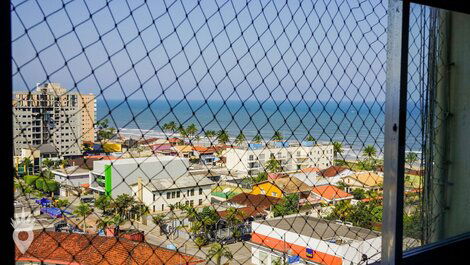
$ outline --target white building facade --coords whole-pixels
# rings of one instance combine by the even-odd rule
[[[333,144],[318,144],[311,146],[293,146],[273,148],[271,147],[264,147],[256,149],[248,148],[229,148],[222,154],[226,159],[226,166],[228,170],[236,170],[241,172],[245,172],[249,175],[255,175],[264,170],[266,162],[273,158],[279,161],[283,171],[286,172],[294,172],[309,167],[316,167],[321,169],[326,168],[332,165],[334,159]]]
[[[300,261],[296,264],[322,264],[326,265],[357,264],[370,264],[380,259],[381,247],[381,238],[380,233],[361,228],[349,226],[307,216],[296,216],[292,217],[286,217],[282,220],[277,218],[271,219],[267,221],[258,221],[252,223],[252,238],[250,242],[252,255],[251,262],[256,265],[267,264],[272,264],[277,260],[295,257]]]
[[[90,188],[95,191],[104,194],[107,187],[110,192],[111,196],[115,197],[122,194],[132,194],[131,185],[136,184],[139,176],[146,182],[158,179],[163,179],[174,180],[188,176],[189,159],[171,156],[154,156],[152,157],[94,161],[93,169],[89,174],[89,180]]]
[[[151,212],[161,212],[170,211],[170,206],[188,205],[195,207],[200,207],[209,205],[211,201],[211,187],[213,182],[204,176],[189,176],[176,179],[155,179],[148,183],[144,182],[142,183],[141,192],[138,183],[131,185],[131,188],[134,196],[148,206]]]

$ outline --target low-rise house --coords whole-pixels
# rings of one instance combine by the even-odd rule
[[[54,174],[55,181],[57,181],[60,185],[60,196],[70,196],[74,190],[80,189],[89,183],[89,174],[90,170],[88,169],[77,166],[71,166],[69,167],[51,170],[52,174]]]
[[[323,170],[321,170],[318,174],[318,175],[326,178],[335,177],[339,177],[341,178],[355,173],[353,171],[347,167],[339,166],[331,166]]]
[[[307,216],[296,215],[291,217],[275,218],[262,221],[254,221],[252,224],[252,234],[251,241],[247,243],[251,248],[252,257],[251,262],[256,265],[265,264],[273,264],[276,262],[281,262],[287,256],[298,256],[298,264],[317,264],[330,265],[353,264],[372,264],[380,259],[381,245],[381,237],[380,233],[366,229]]]
[[[233,207],[241,209],[245,209],[244,212],[248,213],[251,211],[251,217],[256,218],[259,216],[267,216],[274,205],[278,204],[282,200],[279,198],[263,195],[259,195],[261,194],[256,195],[248,193],[241,193],[225,201],[225,205],[229,207]]]
[[[178,146],[174,146],[175,151],[176,151],[178,156],[180,157],[189,158],[193,157],[193,150],[192,146],[188,145],[176,145]]]
[[[184,204],[194,206],[205,206],[211,203],[211,186],[215,183],[205,176],[203,175],[186,175],[181,177],[169,178],[158,178],[147,181],[143,181],[140,186],[138,182],[130,185],[133,194],[139,200],[149,207],[150,211],[155,212],[166,211],[170,211],[170,205],[177,205]]]
[[[333,204],[333,205],[340,201],[346,200],[350,200],[354,198],[354,196],[342,190],[335,186],[330,185],[327,185],[323,186],[318,186],[313,188],[310,195],[313,201],[320,200],[325,203],[328,204]]]
[[[165,144],[155,144],[151,145],[151,147],[152,151],[156,154],[161,154],[163,155],[174,156],[178,154],[172,145],[168,143],[163,143]]]
[[[293,176],[286,176],[280,178],[268,180],[255,184],[253,186],[251,194],[256,194],[254,195],[260,194],[274,197],[281,198],[288,194],[299,194],[301,198],[307,198],[312,188],[312,187],[306,184],[297,178]]]
[[[23,264],[86,264],[90,265],[107,264],[159,264],[164,265],[197,264],[206,263],[202,259],[176,251],[167,249],[145,242],[137,242],[122,238],[116,237],[98,236],[95,234],[64,233],[39,230],[34,232],[34,237],[29,248],[23,253],[16,246],[15,253],[16,263]],[[24,241],[28,235],[24,233],[19,235]]]
[[[349,192],[353,191],[354,189],[358,188],[366,190],[373,190],[377,191],[382,189],[383,181],[383,177],[375,173],[371,172],[361,172],[346,176],[342,178],[342,181],[347,187],[346,191]]]
[[[214,147],[197,146],[193,146],[193,150],[194,156],[198,157],[200,160],[201,164],[207,165],[214,164],[218,159],[216,155],[218,148]]]

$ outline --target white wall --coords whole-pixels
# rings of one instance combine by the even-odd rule
[[[271,152],[277,158],[282,157],[286,161],[285,165],[289,171],[297,170],[297,165],[303,162],[302,167],[317,167],[321,169],[331,166],[333,162],[333,145],[317,145],[312,147],[296,147],[274,148],[246,149],[237,149],[231,148],[227,149],[223,155],[226,157],[226,165],[228,170],[236,170],[246,172],[250,169],[248,163],[255,162],[259,159],[260,164],[263,164],[270,159]],[[251,154],[255,160],[249,160]],[[304,158],[304,160],[299,160],[296,158]],[[260,158],[264,154],[264,159]],[[262,166],[258,169],[263,170]]]
[[[169,211],[169,205],[173,205],[177,203],[185,204],[187,200],[188,201],[193,201],[195,207],[199,206],[199,200],[202,200],[202,206],[209,205],[211,200],[211,185],[207,185],[203,186],[190,187],[177,189],[164,190],[157,192],[152,192],[146,187],[143,187],[143,200],[144,204],[148,206],[151,212],[155,211],[154,210],[154,205],[156,212],[162,211],[162,204],[163,206],[163,211]],[[135,197],[137,193],[137,185],[132,185],[132,192]],[[194,188],[194,195],[191,196],[191,192],[189,192],[189,197],[187,192],[192,190]],[[170,199],[167,199],[167,195],[168,191],[170,194]],[[202,194],[199,194],[199,188],[202,188]],[[175,198],[171,197],[173,192],[175,192]],[[177,197],[178,190],[180,193],[180,198]],[[155,193],[155,201],[154,198],[154,193]]]
[[[298,234],[297,233],[254,222],[252,224],[253,232],[280,240],[284,240],[287,242],[300,246],[313,249],[314,250],[342,258],[345,265],[350,263],[349,262],[356,264],[361,260],[363,253],[370,257],[374,255],[376,259],[380,258],[381,242],[381,237],[377,237],[369,240],[361,241],[356,240],[348,244],[339,245],[321,240]],[[344,261],[349,261],[345,264]]]

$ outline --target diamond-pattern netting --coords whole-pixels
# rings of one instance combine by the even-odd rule
[[[17,211],[31,212],[35,223],[35,242],[26,253],[16,252],[24,260],[45,260],[86,263],[185,264],[189,263],[282,264],[295,257],[320,264],[367,263],[380,259],[380,228],[382,216],[383,150],[387,1],[41,1],[27,0],[11,2],[13,59],[16,187]],[[423,96],[426,86],[424,60],[427,55],[429,20],[425,10],[412,11],[410,37],[410,77],[407,148],[414,154],[422,149]],[[416,176],[409,191],[421,193],[422,180]],[[421,156],[409,155],[410,167],[417,167]],[[413,242],[421,239],[417,234],[404,234]]]

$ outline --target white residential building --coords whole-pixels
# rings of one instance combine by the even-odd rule
[[[311,146],[292,146],[272,148],[273,147],[263,147],[255,149],[251,148],[228,148],[222,155],[226,158],[226,165],[228,170],[235,170],[245,172],[249,175],[255,175],[260,172],[264,171],[265,163],[272,158],[274,158],[280,162],[283,170],[287,172],[300,170],[307,167],[317,167],[321,169],[329,167],[333,164],[333,144],[318,144]]]
[[[251,245],[252,257],[251,262],[256,265],[267,264],[271,264],[288,256],[294,257],[298,260],[298,264],[322,264],[326,265],[355,264],[371,264],[379,260],[381,256],[381,236],[379,232],[316,218],[309,216],[302,216],[298,215],[281,218],[277,218],[261,221],[256,221],[252,223],[252,236],[251,241],[247,244]]]
[[[137,183],[130,185],[134,196],[148,206],[151,212],[170,211],[170,205],[176,205],[183,204],[190,205],[195,207],[209,205],[211,201],[211,186],[214,182],[204,175],[186,175],[186,176],[173,179],[153,179],[149,181],[142,181],[142,184]]]
[[[55,180],[60,184],[60,196],[69,196],[71,190],[75,189],[79,189],[85,184],[89,184],[89,174],[90,170],[76,166],[66,167],[68,168],[59,169],[55,169],[51,171],[54,175]]]
[[[90,188],[100,193],[107,191],[114,197],[123,194],[132,194],[131,185],[137,183],[138,177],[140,177],[146,182],[157,179],[163,179],[174,180],[188,176],[189,159],[171,156],[154,156],[152,157],[94,161],[93,168],[89,175],[89,180]]]

